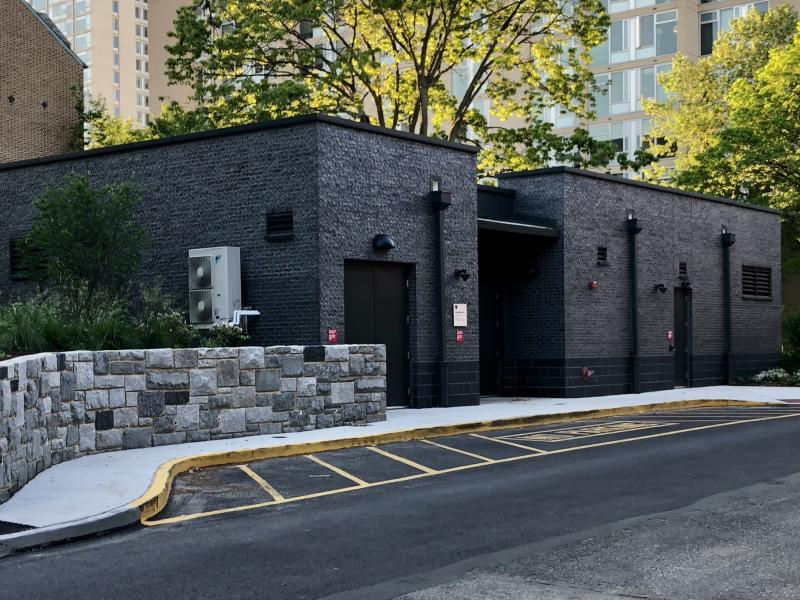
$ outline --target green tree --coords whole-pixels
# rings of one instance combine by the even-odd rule
[[[730,92],[737,81],[754,81],[757,73],[769,60],[770,52],[790,42],[797,26],[798,15],[790,6],[782,5],[763,14],[753,10],[743,18],[733,21],[731,30],[720,34],[710,56],[695,61],[682,54],[675,57],[671,72],[660,76],[660,81],[668,97],[666,102],[647,101],[644,109],[652,116],[651,144],[650,151],[655,158],[674,156],[674,164],[654,165],[645,169],[645,177],[655,180],[666,179],[673,184],[697,191],[737,197],[742,197],[741,191],[733,189],[737,186],[721,172],[708,179],[682,176],[686,171],[696,169],[706,158],[704,153],[718,143],[720,134],[729,124],[731,115]]]
[[[608,20],[599,0],[292,0],[281,1],[203,0],[179,10],[166,70],[171,82],[192,85],[195,105],[202,107],[210,125],[217,127],[317,112],[341,115],[360,121],[455,141],[478,138],[486,149],[483,164],[487,172],[513,166],[539,166],[548,159],[565,153],[584,163],[592,161],[592,145],[582,133],[566,141],[553,135],[542,119],[543,107],[560,105],[580,116],[591,116],[591,79],[589,49],[603,41]],[[493,114],[512,124],[492,131],[475,102],[483,95],[490,99]]]
[[[33,202],[38,214],[22,246],[24,259],[30,272],[49,289],[57,292],[65,309],[73,316],[85,316],[98,307],[117,301],[127,292],[131,281],[139,266],[141,245],[145,238],[144,230],[137,220],[136,211],[140,201],[139,195],[130,184],[93,187],[86,176],[70,175],[59,185],[49,185],[43,195]]]

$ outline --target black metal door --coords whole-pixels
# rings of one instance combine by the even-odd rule
[[[408,365],[408,342],[406,269],[402,266],[383,263],[354,263],[345,263],[344,281],[345,295],[345,328],[346,340],[348,344],[371,343],[385,344],[387,349],[387,404],[391,406],[405,406],[409,404]]]
[[[688,290],[681,288],[675,288],[674,293],[674,385],[679,387],[688,386],[688,302]]]
[[[496,395],[500,393],[502,333],[502,281],[482,272],[479,284],[479,333],[480,395]]]

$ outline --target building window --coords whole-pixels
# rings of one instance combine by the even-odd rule
[[[90,47],[91,43],[90,33],[86,33],[84,34],[75,36],[74,41],[74,49],[77,51],[84,50]]]
[[[770,267],[765,267],[749,265],[742,265],[742,295],[747,298],[760,299],[771,299],[772,295],[772,275]]]
[[[76,15],[81,15],[89,12],[91,5],[90,0],[77,0],[74,4],[74,11]]]
[[[117,0],[112,0],[112,13],[115,14],[119,14],[119,1]]]
[[[603,246],[597,248],[597,264],[600,266],[605,266],[608,264],[607,251],[607,247],[601,247]]]
[[[612,21],[608,32],[607,41],[591,50],[592,65],[597,66],[625,62],[633,60],[673,54],[677,52],[677,11],[669,11]]]
[[[280,241],[293,239],[293,211],[288,211],[274,212],[266,215],[266,239],[269,241]]]
[[[760,2],[742,5],[719,10],[701,13],[699,16],[700,20],[700,51],[701,55],[710,55],[713,50],[713,45],[721,32],[730,31],[732,19],[744,17],[750,10],[754,9],[764,14],[768,9],[768,1]]]
[[[655,15],[655,27],[656,55],[660,56],[677,53],[677,11],[669,11]]]
[[[149,98],[147,95],[141,94],[137,94],[137,106],[142,107],[148,107],[149,105]]]
[[[140,7],[135,7],[135,18],[141,20],[145,20],[145,22],[148,18],[148,12],[146,8]]]
[[[145,57],[148,53],[148,44],[138,41],[136,43],[136,54],[141,55],[145,55]]]
[[[117,85],[120,85],[120,74],[119,70],[114,70],[113,75],[113,83]]]
[[[82,17],[76,18],[74,22],[74,30],[76,34],[80,34],[89,31],[91,25],[90,21],[90,17],[91,16],[87,15]]]
[[[113,55],[113,66],[118,68],[120,65],[120,56],[118,52],[114,52]]]

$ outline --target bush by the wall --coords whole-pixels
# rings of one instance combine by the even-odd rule
[[[795,372],[800,370],[800,313],[792,316],[784,323],[783,334],[783,350],[781,363],[784,369],[790,372]]]

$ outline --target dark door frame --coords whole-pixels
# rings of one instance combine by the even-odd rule
[[[680,384],[677,380],[678,378],[677,364],[673,370],[674,386],[678,387],[682,386],[691,387],[692,383],[692,313],[692,298],[691,287],[674,287],[674,302],[679,300],[683,302],[683,311],[684,323],[682,328],[684,339],[682,344],[685,361],[683,380]],[[674,318],[675,336],[675,354],[672,360],[677,361],[678,343],[679,343],[678,324]],[[674,306],[674,314],[677,318],[678,312]]]
[[[404,342],[406,350],[406,356],[403,362],[404,380],[406,384],[405,397],[407,407],[415,407],[414,385],[412,379],[413,370],[411,368],[413,353],[411,347],[411,315],[410,311],[411,299],[412,272],[416,265],[412,263],[367,260],[363,259],[345,259],[343,263],[343,274],[348,265],[367,267],[374,267],[387,266],[401,270],[403,279],[405,283],[403,296],[404,330]],[[401,405],[395,405],[391,407],[401,407]],[[346,307],[342,306],[343,312]]]

